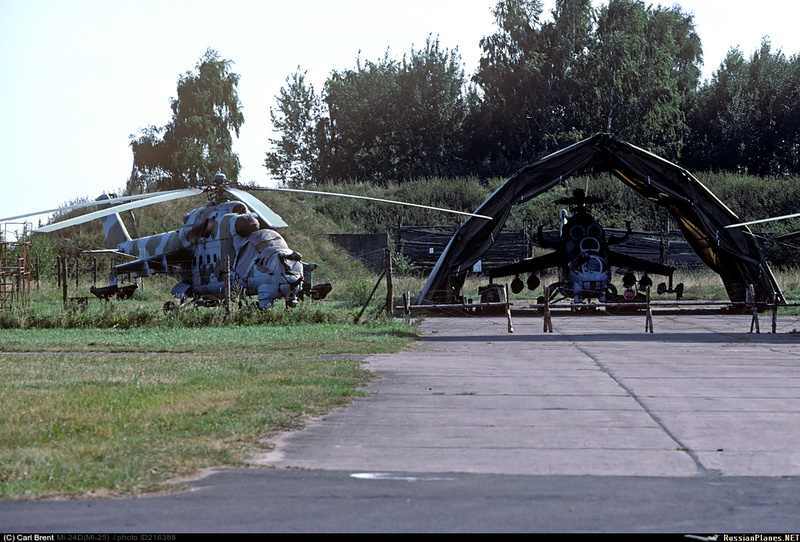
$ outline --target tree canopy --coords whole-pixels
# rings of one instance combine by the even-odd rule
[[[457,50],[444,50],[434,38],[398,61],[388,54],[375,61],[358,59],[355,69],[333,70],[319,95],[305,81],[305,73],[298,69],[279,94],[272,121],[281,137],[274,139],[264,162],[270,173],[286,183],[300,185],[342,180],[362,180],[382,184],[422,177],[505,176],[550,153],[598,133],[610,133],[695,170],[722,169],[774,176],[800,171],[800,60],[771,50],[768,40],[749,59],[733,48],[710,81],[701,82],[702,46],[693,18],[676,3],[670,7],[649,5],[641,0],[610,0],[595,9],[590,0],[557,0],[550,17],[544,17],[542,0],[498,0],[494,9],[495,31],[481,40],[482,58],[471,77],[465,76]]]
[[[796,55],[788,59],[781,51],[773,51],[769,40],[764,40],[748,61],[738,48],[731,49],[709,83],[700,89],[690,116],[691,136],[687,144],[687,162],[692,167],[729,170],[761,175],[778,176],[800,172],[800,58]]]
[[[163,190],[204,185],[219,172],[224,172],[230,181],[236,182],[241,167],[238,156],[232,152],[232,130],[237,136],[244,119],[237,91],[239,75],[231,71],[232,61],[221,58],[215,50],[208,49],[196,66],[195,71],[180,75],[177,86],[177,97],[171,99],[172,119],[165,127],[152,126],[140,131],[139,137],[131,135],[131,146],[133,153],[133,169],[127,187],[129,192]]]
[[[299,70],[287,79],[287,87],[280,90],[277,107],[271,110],[274,126],[283,136],[272,140],[273,150],[267,153],[265,164],[271,173],[287,183],[296,185],[322,183],[337,179],[361,179],[383,183],[391,180],[436,175],[448,176],[459,169],[464,122],[468,111],[464,74],[457,51],[442,50],[437,40],[428,38],[424,49],[413,50],[399,61],[391,58],[388,51],[379,61],[358,61],[355,69],[334,71],[326,81],[323,96],[317,96],[312,86],[305,84],[305,74]]]

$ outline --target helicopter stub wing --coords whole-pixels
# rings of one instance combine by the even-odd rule
[[[122,211],[129,210],[141,207],[203,193],[200,189],[189,188],[166,192],[160,194],[142,201],[135,201],[119,205],[113,205],[107,208],[71,219],[44,226],[33,231],[35,232],[45,233],[59,230],[68,227],[80,224],[104,217]],[[115,199],[94,201],[94,205],[114,204]]]
[[[489,270],[489,278],[496,278],[543,270],[563,266],[565,257],[560,251],[556,251],[537,257],[523,260],[519,262],[501,267]]]
[[[627,267],[647,273],[652,273],[664,276],[672,276],[675,270],[673,267],[665,265],[611,250],[608,250],[608,256],[609,264],[615,267]]]
[[[170,266],[177,264],[175,262],[186,261],[192,257],[192,247],[187,247],[169,252],[159,254],[146,258],[141,258],[115,266],[114,268],[117,273],[135,272],[142,273],[146,276],[153,274],[164,273],[170,273]]]
[[[266,222],[269,227],[273,228],[284,227],[289,227],[281,217],[253,195],[237,188],[226,187],[225,190],[241,201],[247,204],[261,218]]]

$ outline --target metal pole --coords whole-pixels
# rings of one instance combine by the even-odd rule
[[[514,332],[512,319],[511,315],[510,304],[509,292],[509,288],[508,284],[504,284],[505,296],[505,307],[507,316],[508,324],[508,332],[512,333]]]
[[[377,281],[373,289],[367,299],[364,306],[355,320],[357,324],[363,314],[367,308],[372,298],[380,284],[383,278],[386,273],[385,269],[384,271],[380,276]]]

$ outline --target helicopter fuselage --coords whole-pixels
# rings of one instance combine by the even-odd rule
[[[560,269],[560,280],[565,294],[573,297],[576,303],[580,303],[587,298],[596,298],[602,302],[606,302],[606,294],[612,291],[611,275],[605,231],[588,212],[580,212],[572,216],[562,227],[561,241],[566,257]]]
[[[550,297],[560,294],[579,304],[595,298],[601,303],[631,301],[637,298],[639,290],[643,290],[653,283],[647,273],[660,274],[671,278],[675,268],[614,251],[609,247],[623,243],[630,235],[630,225],[626,235],[607,237],[604,229],[594,218],[583,205],[579,205],[571,217],[564,211],[560,212],[561,226],[559,239],[546,239],[540,227],[538,245],[555,250],[550,253],[491,270],[488,275],[493,278],[517,275],[511,286],[515,293],[521,291],[523,282],[518,278],[521,273],[532,273],[527,282],[529,289],[535,289],[541,283],[533,273],[550,268],[558,269],[558,282],[550,286]],[[617,268],[617,272],[623,275],[624,294],[619,295],[616,287],[612,282],[612,268]],[[637,281],[635,271],[643,272],[643,276]],[[659,286],[660,290],[667,291],[666,286]]]
[[[242,202],[226,201],[219,203],[212,201],[207,206],[195,209],[183,216],[183,224],[178,230],[131,239],[118,215],[113,213],[104,219],[104,229],[109,247],[136,259],[116,266],[112,270],[108,288],[97,289],[96,295],[103,297],[116,292],[117,278],[120,274],[129,273],[136,277],[160,273],[172,275],[178,282],[171,292],[178,298],[196,298],[213,301],[223,300],[230,289],[249,296],[257,295],[259,306],[263,308],[271,307],[277,299],[284,298],[288,307],[296,306],[298,297],[311,290],[311,272],[317,265],[302,262],[300,254],[290,249],[281,235],[250,212]]]

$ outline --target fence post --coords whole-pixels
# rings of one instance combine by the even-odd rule
[[[771,327],[773,335],[776,333],[777,325],[778,297],[777,292],[773,292],[772,307],[772,325]]]
[[[228,316],[230,313],[231,290],[230,275],[230,256],[226,256],[225,261],[225,297],[224,301],[225,311]]]
[[[552,333],[553,331],[551,317],[549,299],[550,301],[550,294],[548,286],[544,286],[543,292],[544,296],[544,301],[543,332],[547,332]]]
[[[386,302],[386,313],[388,317],[392,318],[394,313],[393,303],[394,303],[392,264],[392,256],[390,248],[385,248],[385,261],[387,285]]]
[[[67,261],[66,257],[64,258],[60,258],[60,268],[58,272],[61,277],[60,282],[62,289],[62,295],[63,309],[67,307],[68,296],[67,273]]]
[[[760,329],[759,325],[757,305],[755,300],[754,285],[750,284],[749,283],[747,293],[747,304],[749,309],[750,307],[752,314],[752,319],[751,323],[750,332],[751,334],[755,328],[755,333],[760,333]]]

